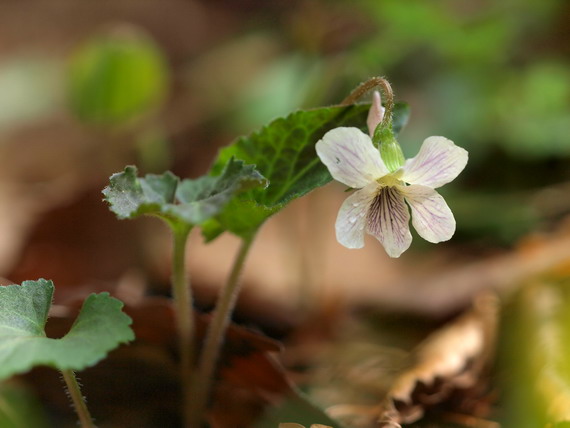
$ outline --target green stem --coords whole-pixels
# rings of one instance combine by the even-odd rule
[[[200,426],[208,398],[212,387],[214,371],[218,361],[223,340],[227,328],[239,294],[240,286],[240,278],[248,252],[253,241],[253,237],[243,240],[238,252],[228,279],[218,298],[213,317],[210,323],[201,356],[198,371],[193,383],[192,394],[193,399],[191,404],[188,428],[196,428]]]
[[[191,227],[172,227],[173,235],[172,280],[172,292],[175,304],[177,327],[179,339],[179,350],[181,365],[181,381],[183,396],[183,405],[186,421],[188,421],[188,409],[190,408],[191,396],[191,381],[192,369],[194,361],[194,317],[192,309],[193,305],[190,284],[190,279],[185,267],[186,253],[186,244]]]
[[[79,418],[80,424],[82,428],[95,428],[84,397],[81,392],[80,387],[74,372],[71,370],[62,370],[61,373],[68,389],[69,395],[73,403],[76,412]]]

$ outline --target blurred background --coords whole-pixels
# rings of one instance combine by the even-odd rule
[[[219,147],[294,109],[336,104],[356,85],[371,76],[384,75],[392,82],[398,100],[410,103],[412,116],[399,141],[410,158],[428,135],[445,135],[470,152],[470,163],[459,179],[442,190],[456,216],[459,228],[452,242],[437,248],[467,244],[469,251],[446,253],[445,258],[466,258],[476,253],[506,249],[529,232],[546,230],[570,211],[567,159],[570,153],[569,7],[564,1],[508,0],[500,3],[483,1],[283,1],[188,1],[46,2],[0,3],[0,188],[0,274],[15,281],[38,276],[52,277],[59,285],[115,280],[126,269],[136,267],[160,282],[168,268],[161,227],[116,222],[99,199],[109,175],[133,163],[144,173],[172,170],[181,177],[194,177],[205,172]],[[400,261],[388,261],[381,248],[371,241],[363,251],[347,251],[334,242],[334,218],[343,195],[340,186],[332,185],[297,203],[269,223],[259,241],[247,276],[270,296],[290,297],[299,280],[330,288],[352,282],[389,283],[399,275],[401,265],[436,248],[418,239]],[[224,276],[234,247],[230,236],[204,249],[197,235],[191,245],[195,276],[215,286]]]
[[[142,174],[170,170],[182,177],[195,177],[206,172],[218,148],[295,109],[337,104],[357,85],[371,76],[387,76],[398,100],[409,103],[412,117],[399,138],[406,156],[414,156],[425,137],[442,134],[469,151],[470,161],[464,173],[441,191],[456,216],[458,231],[450,242],[435,246],[415,237],[412,248],[398,260],[391,260],[372,238],[363,250],[349,251],[335,242],[333,222],[344,195],[342,186],[334,183],[294,203],[264,226],[246,268],[244,293],[236,317],[278,337],[300,316],[332,301],[444,317],[466,305],[477,290],[488,287],[505,288],[570,258],[566,218],[570,210],[570,131],[570,4],[562,0],[506,0],[502,1],[412,0],[298,0],[264,1],[118,0],[111,2],[57,0],[16,2],[5,0],[0,2],[0,276],[14,282],[42,277],[55,280],[57,303],[89,291],[115,290],[125,284],[136,284],[148,294],[168,294],[170,245],[167,230],[151,219],[120,223],[106,208],[100,192],[111,174],[135,163]],[[208,310],[232,260],[238,240],[226,235],[207,246],[195,230],[189,245],[189,262],[199,308]]]

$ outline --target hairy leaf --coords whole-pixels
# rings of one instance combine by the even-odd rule
[[[188,179],[180,181],[176,176],[169,172],[159,175],[150,174],[142,178],[137,177],[137,169],[133,166],[127,166],[123,172],[114,174],[110,177],[110,185],[103,190],[106,200],[110,205],[110,209],[121,219],[134,218],[144,214],[156,215],[170,222],[181,223],[192,226],[202,223],[218,214],[236,193],[258,186],[266,186],[266,179],[258,173],[253,165],[246,165],[243,161],[230,158],[224,166],[220,174],[216,176],[205,176],[192,180]]]
[[[92,294],[85,301],[78,317],[69,332],[59,340],[46,337],[44,330],[54,290],[52,281],[41,279],[35,281],[26,281],[19,285],[0,286],[0,381],[17,373],[25,372],[38,365],[44,365],[63,370],[80,370],[93,365],[105,357],[107,353],[119,345],[134,339],[134,335],[130,327],[131,319],[121,311],[123,304],[117,299],[110,297],[108,293]]]

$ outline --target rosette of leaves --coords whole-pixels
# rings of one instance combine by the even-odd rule
[[[112,175],[110,179],[110,185],[103,190],[104,198],[110,205],[110,209],[121,219],[132,219],[144,214],[159,217],[165,221],[175,230],[182,228],[189,228],[202,223],[220,213],[227,203],[238,193],[256,187],[266,187],[267,181],[254,167],[232,157],[226,163],[220,174],[216,176],[203,176],[196,179],[187,179],[181,180],[170,172],[159,175],[149,174],[142,178],[138,178],[136,166],[127,166],[123,172]]]
[[[256,187],[233,197],[218,215],[204,224],[202,228],[206,240],[212,240],[225,231],[229,231],[246,240],[250,239],[267,218],[276,213],[294,199],[330,182],[332,178],[327,169],[320,161],[315,150],[315,143],[330,129],[343,126],[357,127],[368,133],[366,121],[371,104],[367,103],[296,111],[286,117],[276,119],[258,131],[240,138],[221,150],[210,171],[211,175],[219,174],[230,158],[235,157],[253,165],[269,181],[266,188]],[[393,125],[396,134],[404,127],[409,115],[408,104],[396,104],[393,113]]]
[[[134,334],[130,327],[131,320],[121,309],[124,304],[107,293],[93,294],[86,299],[76,320],[68,333],[60,339],[48,338],[44,330],[46,324],[54,290],[53,282],[45,279],[34,281],[25,281],[20,285],[0,286],[0,381],[13,375],[25,372],[36,366],[42,365],[61,370],[81,370],[95,364],[104,358],[108,353],[119,345],[134,340]]]

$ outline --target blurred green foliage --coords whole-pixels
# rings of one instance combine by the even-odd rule
[[[48,420],[42,407],[34,395],[24,388],[16,384],[3,382],[0,386],[0,426],[3,428],[48,428]]]
[[[570,134],[567,130],[570,118],[570,33],[567,26],[570,3],[557,0],[508,0],[497,2],[458,0],[354,0],[299,0],[289,3],[257,2],[255,9],[241,10],[230,2],[222,2],[223,7],[201,6],[213,16],[225,15],[229,26],[205,27],[190,48],[177,57],[185,32],[170,38],[141,21],[90,29],[92,36],[70,56],[68,74],[62,77],[57,55],[38,65],[4,60],[0,64],[0,127],[6,129],[15,122],[41,118],[63,98],[60,86],[67,87],[72,111],[86,123],[110,127],[136,122],[144,132],[138,135],[141,166],[157,172],[168,168],[173,160],[169,143],[182,132],[186,142],[211,155],[210,147],[247,133],[297,109],[338,104],[358,83],[372,76],[384,75],[392,82],[397,100],[409,102],[412,114],[408,125],[399,138],[407,158],[415,155],[424,139],[431,135],[444,135],[469,151],[470,161],[463,175],[452,184],[450,206],[457,207],[458,237],[497,236],[496,244],[508,244],[529,231],[570,213],[570,203],[555,213],[536,203],[532,194],[554,184],[570,182]],[[204,170],[208,160],[199,160]]]
[[[562,426],[570,421],[570,318],[567,308],[570,303],[570,279],[565,272],[561,277],[557,275],[536,279],[522,288],[504,311],[505,316],[501,335],[504,339],[499,345],[499,356],[498,371],[502,390],[501,417],[503,426],[529,428],[548,426]]]
[[[408,1],[384,0],[380,2],[360,1],[361,7],[373,18],[375,30],[349,57],[359,65],[358,72],[365,73],[380,66],[382,72],[395,80],[396,88],[412,86],[422,99],[417,101],[421,122],[427,122],[413,133],[425,135],[435,132],[448,136],[467,148],[476,157],[482,156],[493,146],[498,146],[515,156],[542,157],[556,155],[568,155],[570,150],[570,134],[564,131],[562,124],[570,120],[570,73],[568,69],[567,42],[560,38],[564,24],[563,17],[568,8],[563,2],[552,0],[537,2],[532,0],[495,2]]]
[[[558,1],[509,0],[502,2],[475,2],[439,0],[430,2],[415,0],[404,2],[393,0],[374,1],[360,0],[358,4],[371,26],[366,35],[345,54],[349,81],[371,73],[387,75],[393,82],[397,94],[407,100],[412,108],[411,120],[401,139],[406,155],[413,156],[424,138],[430,135],[444,135],[469,151],[470,161],[460,180],[452,186],[451,205],[456,215],[460,237],[485,237],[498,244],[508,244],[543,223],[547,207],[535,204],[532,192],[554,183],[569,181],[570,175],[566,163],[570,154],[570,71],[568,67],[570,39],[564,17],[570,13],[569,4]],[[567,207],[558,216],[568,212]]]
[[[297,13],[280,28],[262,27],[258,36],[274,41],[273,56],[259,63],[253,81],[242,81],[242,90],[234,102],[247,110],[239,116],[255,127],[278,115],[283,115],[301,106],[315,106],[338,102],[360,81],[375,75],[386,75],[393,83],[398,98],[411,103],[414,116],[408,132],[409,154],[413,154],[424,138],[434,133],[447,135],[479,157],[498,146],[515,156],[541,157],[555,155],[569,155],[570,137],[561,126],[570,119],[570,72],[568,68],[568,34],[564,31],[569,5],[559,1],[507,0],[503,2],[435,1],[359,0],[355,2],[300,2]],[[230,60],[246,56],[237,54],[241,42],[232,37],[232,54],[227,56]],[[299,27],[306,29],[304,37],[293,38]],[[243,49],[250,49],[251,43],[241,43]],[[253,97],[258,102],[244,103]],[[291,38],[298,44],[291,46]]]
[[[208,108],[208,97],[204,97],[204,108],[233,132],[240,133],[259,126],[276,116],[285,115],[294,109],[338,103],[357,84],[371,76],[384,75],[392,82],[397,99],[410,103],[412,115],[408,126],[401,134],[400,142],[407,157],[414,156],[425,138],[431,135],[444,135],[469,151],[470,160],[466,170],[453,186],[450,205],[456,214],[459,237],[485,237],[494,244],[510,244],[526,233],[570,212],[566,206],[553,215],[550,209],[536,203],[533,196],[546,186],[570,180],[570,171],[566,165],[570,152],[570,134],[567,129],[570,118],[570,35],[567,28],[570,4],[556,0],[508,0],[501,2],[364,0],[338,1],[303,1],[295,3],[295,10],[275,21],[271,10],[264,10],[267,22],[255,15],[247,32],[212,49],[207,60],[197,59],[189,65],[191,87],[199,92],[210,94],[223,85],[233,96]],[[222,77],[223,82],[205,79],[208,69]],[[243,68],[243,60],[256,67]],[[220,70],[219,65],[226,63],[227,70]]]
[[[150,39],[139,31],[131,27],[116,27],[111,31],[96,35],[79,47],[71,59],[69,70],[69,85],[71,105],[75,113],[86,122],[104,125],[118,125],[159,107],[161,101],[165,98],[168,81],[167,69],[163,55]]]

